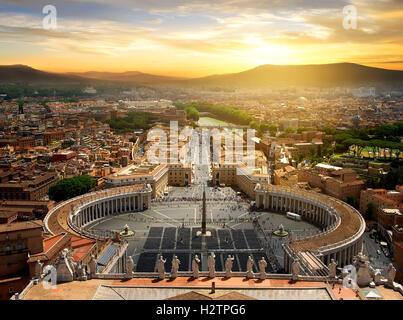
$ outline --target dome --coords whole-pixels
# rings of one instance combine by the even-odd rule
[[[300,103],[304,103],[308,102],[307,98],[306,98],[302,96],[300,97],[296,100]]]

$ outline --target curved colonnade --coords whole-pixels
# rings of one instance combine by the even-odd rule
[[[347,204],[337,199],[325,195],[293,188],[270,185],[256,185],[255,191],[256,199],[256,206],[279,212],[291,211],[301,215],[304,220],[321,226],[324,231],[317,235],[295,239],[285,245],[285,269],[290,270],[291,264],[295,259],[295,253],[308,252],[312,253],[326,265],[334,258],[341,267],[352,262],[352,257],[362,250],[362,238],[365,228],[365,222],[359,212]],[[150,185],[141,185],[136,185],[113,188],[90,193],[64,201],[49,211],[44,220],[45,229],[52,234],[63,232],[82,235],[91,238],[105,240],[111,237],[111,233],[98,234],[84,229],[88,224],[98,219],[113,215],[137,211],[143,211],[151,206],[152,189]]]
[[[334,258],[340,267],[351,263],[353,258],[362,248],[362,236],[365,230],[365,221],[358,211],[344,202],[326,195],[310,192],[295,188],[289,188],[281,186],[269,185],[260,186],[258,184],[255,189],[256,199],[256,206],[262,208],[278,212],[285,212],[289,211],[301,215],[303,219],[311,223],[321,226],[324,231],[316,235],[295,239],[289,243],[284,245],[289,248],[285,248],[285,269],[289,270],[294,257],[288,254],[294,252],[311,252],[327,266]]]
[[[90,232],[84,229],[88,224],[96,220],[112,215],[145,210],[149,208],[151,204],[152,189],[150,185],[139,185],[126,186],[108,189],[90,193],[70,199],[61,203],[48,212],[44,220],[45,230],[54,235],[61,232],[75,233],[87,237],[99,239],[112,237],[107,232],[103,235]],[[62,223],[61,219],[68,224]]]

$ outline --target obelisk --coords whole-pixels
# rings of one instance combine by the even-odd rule
[[[203,186],[202,206],[202,216],[201,231],[199,231],[195,234],[198,236],[202,236],[207,237],[211,236],[211,232],[206,230],[206,215],[207,217],[206,210],[206,199],[205,186]]]
[[[206,235],[206,197],[205,188],[203,185],[203,189],[202,206],[202,220],[201,231],[203,235]]]

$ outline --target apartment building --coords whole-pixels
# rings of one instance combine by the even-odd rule
[[[0,200],[39,200],[43,198],[47,195],[49,188],[59,180],[59,176],[57,173],[49,172],[37,176],[33,176],[28,180],[24,180],[20,181],[16,180],[10,180],[6,182],[0,183]]]
[[[0,277],[5,276],[18,274],[27,268],[27,264],[28,254],[36,254],[43,251],[42,228],[43,224],[41,220],[33,220],[35,221],[17,222],[9,224],[4,224],[0,225]]]
[[[289,165],[286,166],[280,169],[274,170],[273,177],[274,186],[275,185],[280,185],[285,186],[294,187],[297,185],[298,181],[298,169]]]
[[[257,184],[261,184],[268,183],[269,176],[266,174],[262,174],[259,169],[254,171],[242,164],[236,163],[230,164],[212,164],[212,183],[217,186],[222,185],[237,187],[251,198],[255,198],[255,193],[254,189]]]
[[[389,208],[399,208],[403,211],[403,193],[401,187],[397,186],[396,190],[376,189],[372,189],[362,190],[360,194],[360,206],[359,210],[361,214],[365,214],[367,210],[369,202],[372,204],[372,214],[377,213],[380,208],[388,207]]]
[[[357,173],[351,169],[344,169],[323,164],[319,164],[312,168],[303,168],[298,171],[298,182],[306,182],[313,188],[320,188],[323,193],[330,195],[339,199],[344,199],[350,197],[359,198],[361,190],[365,189],[365,180],[357,178]]]
[[[150,184],[153,190],[152,194],[153,198],[157,197],[163,194],[168,184],[171,184],[177,186],[184,186],[189,185],[192,181],[192,171],[190,165],[174,164],[150,164],[144,163],[140,165],[131,165],[122,169],[118,172],[107,176],[106,181],[106,185],[110,187],[138,184]]]

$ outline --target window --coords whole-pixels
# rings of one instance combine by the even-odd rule
[[[11,246],[10,245],[6,245],[5,250],[7,252],[11,251]]]
[[[20,250],[24,249],[23,248],[23,244],[22,243],[18,243],[17,245],[17,249]]]

